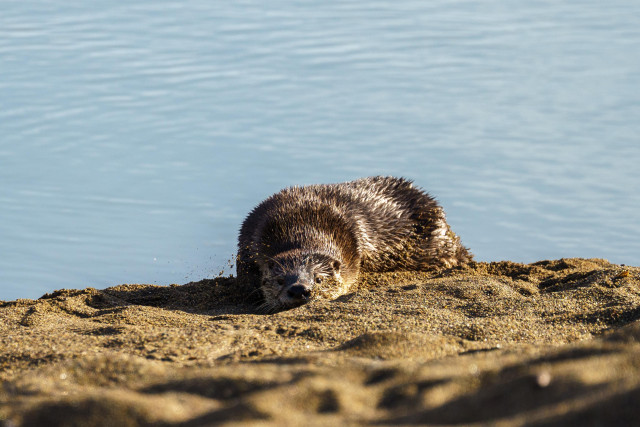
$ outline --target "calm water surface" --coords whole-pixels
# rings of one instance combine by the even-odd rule
[[[237,231],[246,213],[263,198],[287,185],[342,181],[369,175],[386,174],[407,176],[441,200],[453,227],[481,261],[508,259],[523,262],[562,257],[604,257],[613,262],[640,265],[640,54],[640,3],[626,0],[561,2],[371,1],[242,1],[217,3],[196,1],[82,2],[4,1],[0,18],[0,299],[34,298],[58,288],[104,287],[124,283],[183,283],[234,271],[227,263],[234,256]]]

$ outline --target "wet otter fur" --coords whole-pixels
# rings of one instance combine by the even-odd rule
[[[264,298],[262,309],[271,312],[304,304],[314,297],[335,298],[347,292],[361,272],[382,272],[396,270],[421,270],[456,266],[470,262],[473,257],[447,225],[444,211],[432,197],[413,185],[412,181],[401,178],[377,176],[336,184],[289,187],[271,196],[258,205],[243,222],[238,240],[237,279],[241,285],[259,288]]]

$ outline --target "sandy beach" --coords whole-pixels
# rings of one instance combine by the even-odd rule
[[[366,275],[352,292],[333,301],[319,300],[298,308],[274,314],[257,313],[253,297],[237,287],[233,276],[172,286],[124,285],[104,289],[60,290],[35,300],[0,301],[0,426],[202,426],[219,424],[256,425],[570,425],[631,425],[640,421],[640,269],[596,259],[565,259],[525,264],[509,262],[475,263],[463,269]]]

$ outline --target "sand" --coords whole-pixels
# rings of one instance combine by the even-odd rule
[[[0,301],[0,424],[4,426],[199,426],[219,424],[240,425],[576,425],[630,425],[640,420],[640,268],[616,265],[597,259],[565,259],[524,265],[510,262],[476,263],[464,269],[414,273],[409,272],[367,275],[351,293],[333,301],[315,301],[305,306],[274,314],[256,314],[252,299],[236,287],[233,277],[190,283],[182,286],[124,285],[106,289],[60,290],[36,300]]]

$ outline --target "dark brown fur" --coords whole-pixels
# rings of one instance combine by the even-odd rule
[[[380,272],[396,270],[420,270],[441,267],[451,267],[469,262],[473,257],[447,225],[443,210],[434,199],[405,179],[390,177],[370,177],[344,183],[287,188],[271,196],[260,204],[248,215],[241,228],[239,237],[237,271],[238,281],[243,285],[259,287],[265,299],[264,308],[269,311],[299,305],[318,295],[333,298],[345,293],[356,280],[360,272]]]

